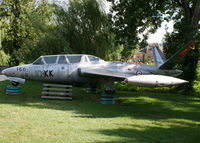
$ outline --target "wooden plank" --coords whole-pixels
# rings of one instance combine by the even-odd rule
[[[43,88],[43,90],[56,91],[72,91],[72,89],[68,89],[60,88]]]
[[[62,95],[71,96],[73,94],[71,93],[66,93],[54,92],[42,92],[42,94],[53,95]]]
[[[44,86],[48,86],[59,87],[67,87],[71,88],[73,86],[71,85],[58,84],[46,84],[45,82]]]
[[[68,100],[72,100],[72,97],[66,97],[52,96],[41,96],[41,98],[46,99],[55,99]]]

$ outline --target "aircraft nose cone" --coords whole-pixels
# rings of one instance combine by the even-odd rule
[[[5,69],[1,72],[3,75],[10,76],[14,76],[15,74],[15,69],[13,68],[8,68],[6,69]]]
[[[6,70],[5,69],[0,73],[3,75],[7,74],[6,73]]]

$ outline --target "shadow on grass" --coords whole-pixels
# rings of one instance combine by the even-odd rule
[[[106,135],[112,137],[116,137],[120,138],[119,140],[115,141],[100,142],[103,143],[194,143],[199,142],[200,139],[199,132],[200,131],[199,126],[193,126],[195,125],[191,126],[187,126],[183,127],[179,126],[173,126],[169,128],[155,127],[148,127],[144,129],[141,129],[143,127],[136,127],[135,126],[128,129],[126,128],[122,128],[111,130],[100,130],[96,131],[96,133]],[[139,129],[135,129],[137,128],[135,127],[140,128]]]
[[[111,143],[132,142],[141,143],[146,142],[151,143],[159,143],[174,142],[179,143],[198,142],[200,139],[199,133],[200,129],[199,123],[200,121],[200,99],[192,97],[187,96],[183,96],[175,94],[174,95],[162,93],[142,92],[118,92],[118,97],[117,104],[113,105],[103,105],[99,103],[100,95],[89,95],[85,93],[85,89],[81,88],[73,88],[73,101],[46,100],[40,99],[41,95],[42,83],[31,82],[27,82],[22,88],[22,95],[5,95],[5,87],[8,82],[3,82],[0,86],[0,104],[9,104],[15,106],[19,106],[32,108],[45,109],[50,109],[68,111],[73,111],[78,114],[74,118],[103,118],[126,117],[137,119],[147,120],[152,122],[156,121],[168,123],[168,119],[174,120],[169,122],[174,124],[173,125],[165,126],[161,125],[147,126],[140,126],[132,124],[126,128],[98,130],[90,131],[93,132],[109,136],[116,136],[122,138]],[[194,121],[198,122],[198,124],[192,122]],[[173,121],[179,119],[181,121]],[[188,122],[181,120],[189,120]]]
[[[42,83],[32,82],[27,82],[22,88],[22,95],[5,95],[5,85],[9,83],[5,82],[4,81],[4,85],[0,85],[1,91],[2,96],[0,96],[0,104],[12,104],[18,106],[25,106],[35,108],[41,108],[39,109],[45,108],[59,110],[72,110],[76,112],[76,113],[80,115],[79,117],[88,118],[100,118],[123,117],[140,118],[149,120],[149,119],[153,120],[157,120],[169,118],[180,119],[186,119],[194,121],[200,121],[200,104],[197,104],[200,100],[199,98],[177,95],[171,95],[163,93],[160,94],[156,93],[148,93],[140,91],[141,92],[118,92],[118,99],[117,104],[113,105],[103,105],[99,103],[100,95],[89,95],[85,93],[85,89],[81,88],[73,88],[73,100],[71,101],[50,100],[46,100],[39,98],[41,97]]]

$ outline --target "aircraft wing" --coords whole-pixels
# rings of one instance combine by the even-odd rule
[[[94,76],[109,77],[122,79],[126,79],[125,78],[133,75],[130,74],[127,74],[120,72],[108,70],[106,69],[98,68],[92,69],[94,68],[83,68],[79,69],[79,71],[82,76]]]
[[[92,69],[86,68],[88,69],[79,69],[79,74],[81,74],[83,76],[90,76],[97,77],[95,76],[107,77],[118,78],[118,79],[126,81],[129,84],[140,86],[154,87],[159,86],[164,86],[175,85],[180,84],[187,83],[189,82],[181,79],[180,79],[172,77],[160,75],[136,75],[126,74],[119,72],[115,71],[111,71],[104,69],[96,68],[98,69]]]
[[[0,83],[1,81],[10,80],[11,81],[20,83],[24,84],[25,83],[25,79],[20,78],[16,77],[8,77],[4,75],[0,75]]]
[[[184,59],[183,58],[191,49],[196,43],[196,42],[191,41],[187,43],[183,48],[178,51],[173,55],[165,62],[158,68],[160,69],[169,70],[171,69],[177,64],[182,60],[180,59]]]

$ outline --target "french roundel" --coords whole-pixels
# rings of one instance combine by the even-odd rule
[[[142,75],[142,71],[138,70],[137,72],[136,70],[136,75]]]

